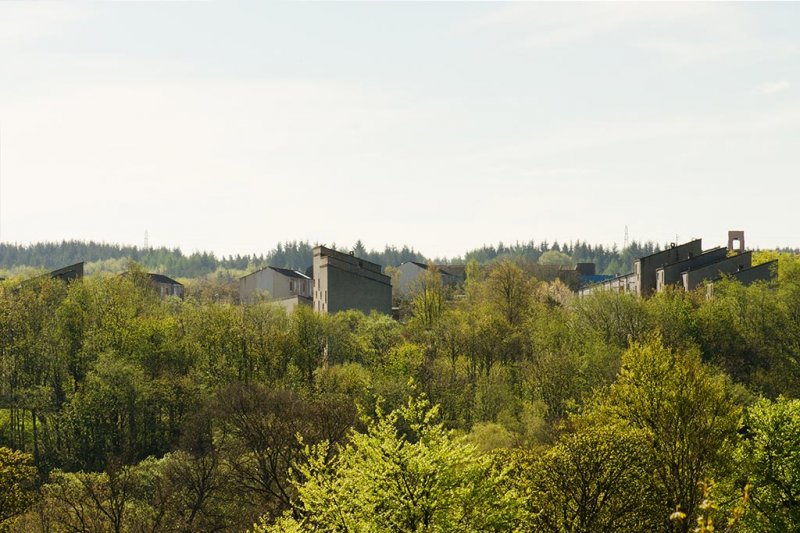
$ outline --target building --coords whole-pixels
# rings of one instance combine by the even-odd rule
[[[728,237],[728,248],[718,247],[706,251],[702,251],[702,242],[699,238],[680,245],[673,244],[665,250],[637,259],[633,266],[635,272],[583,287],[579,292],[582,296],[598,290],[610,290],[635,293],[643,297],[648,297],[671,286],[677,286],[689,291],[693,290],[703,283],[711,284],[723,276],[729,276],[747,285],[756,281],[768,281],[775,277],[775,268],[761,265],[752,268],[752,253],[744,250],[744,231],[730,231]]]
[[[312,305],[313,279],[307,275],[296,270],[268,266],[239,278],[239,289],[240,301],[252,303],[261,297],[268,297],[291,312],[298,305]]]
[[[626,275],[612,276],[608,279],[599,280],[598,282],[581,287],[578,292],[581,296],[590,294],[597,291],[607,291],[634,293],[637,291],[637,279],[633,272]]]
[[[420,278],[422,274],[432,267],[439,273],[441,280],[443,286],[456,286],[465,282],[466,276],[466,270],[464,265],[431,265],[419,262],[409,261],[401,264],[397,270],[397,276],[395,290],[399,296],[407,296],[413,293],[420,283]]]
[[[170,296],[174,296],[183,299],[185,294],[183,285],[177,281],[165,275],[153,273],[147,273],[150,283],[162,299]]]
[[[69,282],[81,279],[84,277],[84,262],[80,262],[53,271],[49,274],[51,278]]]
[[[690,258],[663,266],[657,269],[656,274],[656,292],[661,292],[666,286],[682,283],[685,275],[689,272],[698,272],[708,269],[714,269],[716,264],[726,259],[727,255],[727,249],[722,247],[718,247]],[[688,290],[692,290],[697,284],[693,284]]]
[[[78,280],[82,280],[84,276],[84,262],[80,262],[75,264],[66,266],[55,270],[43,275],[26,280],[20,283],[14,290],[17,291],[26,286],[34,285],[42,280],[46,278],[56,279],[68,283]]]
[[[723,254],[723,258],[716,262],[708,265],[690,269],[685,269],[681,274],[681,283],[685,290],[693,290],[702,283],[716,280],[725,275],[733,275],[737,273],[751,268],[752,264],[752,252],[749,251],[727,257]],[[727,251],[724,247],[722,250]]]
[[[655,293],[657,289],[657,270],[668,265],[689,259],[702,254],[702,243],[701,239],[696,239],[686,243],[679,245],[673,243],[665,250],[637,259],[634,264],[634,275],[636,279],[636,285],[635,292],[642,297],[648,297]]]
[[[392,288],[390,276],[383,274],[381,266],[363,259],[322,246],[316,246],[313,251],[313,306],[316,311],[324,313],[333,313],[344,310],[355,309],[367,313],[375,311],[389,315],[392,313]]]
[[[753,267],[741,269],[726,276],[744,285],[748,285],[758,281],[766,281],[774,279],[777,275],[778,263],[777,259]],[[707,295],[712,296],[715,284],[723,278],[721,277],[708,281],[707,288]]]

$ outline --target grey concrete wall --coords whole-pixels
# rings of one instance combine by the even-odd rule
[[[702,254],[702,243],[700,239],[696,239],[687,243],[682,244],[655,254],[641,258],[636,261],[634,273],[637,278],[637,292],[644,297],[649,297],[656,291],[657,279],[656,270],[669,264],[685,260],[698,255]]]
[[[332,313],[344,310],[355,309],[368,313],[374,310],[386,314],[391,314],[392,300],[392,292],[391,279],[382,273],[379,265],[323,247],[316,247],[314,251],[314,309],[319,312],[328,312]]]
[[[738,281],[744,285],[748,285],[758,281],[769,281],[777,276],[777,271],[778,265],[777,260],[765,263],[731,274],[731,278]]]
[[[374,310],[386,314],[391,314],[391,284],[364,277],[358,273],[328,265],[327,269],[328,289],[328,303],[327,310],[332,313],[350,309],[356,309],[368,314]]]
[[[725,274],[733,274],[741,270],[750,268],[752,263],[752,253],[748,251],[734,256],[728,257],[705,267],[688,271],[684,277],[684,288],[689,291],[693,290],[704,281],[710,281],[718,278]]]
[[[678,284],[683,285],[683,278],[682,273],[688,270],[692,270],[710,265],[726,258],[728,249],[720,247],[682,261],[669,264],[657,269],[657,281],[656,288],[657,292],[663,291],[666,286]]]

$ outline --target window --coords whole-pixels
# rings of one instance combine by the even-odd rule
[[[289,290],[290,292],[294,292],[295,288],[295,282],[292,280],[290,280],[289,283]]]

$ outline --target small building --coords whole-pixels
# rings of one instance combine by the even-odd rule
[[[75,264],[63,267],[53,271],[49,274],[51,278],[69,282],[81,279],[84,277],[84,262],[80,262]]]
[[[412,294],[419,284],[421,275],[432,267],[438,272],[443,286],[456,286],[465,282],[466,276],[466,268],[462,265],[431,265],[419,262],[409,261],[401,264],[398,268],[397,282],[395,289],[398,295],[405,296]]]
[[[177,281],[165,275],[153,273],[147,273],[150,283],[155,289],[162,299],[173,296],[183,299],[185,294],[183,285]]]
[[[367,313],[375,311],[389,315],[392,313],[392,286],[390,277],[384,274],[380,265],[363,259],[322,246],[316,246],[313,251],[313,308],[320,313],[333,313],[344,310],[355,309]]]
[[[298,305],[312,305],[313,279],[300,271],[270,266],[268,266],[239,278],[239,289],[240,301],[252,303],[260,297],[268,297],[291,312]]]

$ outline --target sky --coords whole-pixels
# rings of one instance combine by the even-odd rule
[[[282,241],[298,239],[344,247],[360,239],[370,248],[408,244],[429,257],[454,256],[487,243],[554,240],[622,245],[627,225],[630,239],[664,243],[702,236],[706,247],[727,244],[727,229],[745,229],[748,247],[800,246],[797,211],[800,184],[800,3],[610,3],[390,2],[164,2],[58,3],[0,1],[0,241],[21,243],[74,239],[142,245],[146,231],[151,245],[228,254],[263,253]]]

